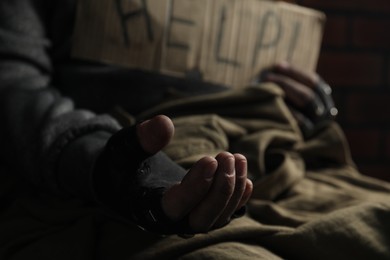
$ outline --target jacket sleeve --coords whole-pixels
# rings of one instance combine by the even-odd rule
[[[90,111],[76,109],[71,99],[62,96],[51,84],[51,76],[53,69],[51,55],[53,51],[49,33],[47,32],[45,24],[48,20],[49,11],[45,6],[52,1],[38,0],[0,0],[0,114],[1,158],[11,167],[25,176],[34,184],[60,194],[90,197],[91,193],[89,186],[92,170],[95,160],[110,136],[120,128],[119,124],[111,117],[107,115],[96,115]]]

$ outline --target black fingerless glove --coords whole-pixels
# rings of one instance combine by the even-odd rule
[[[149,154],[144,151],[138,141],[135,127],[129,127],[121,130],[111,137],[96,164],[93,178],[96,200],[105,207],[123,217],[133,222],[143,229],[151,232],[164,235],[173,234],[184,234],[191,233],[185,220],[178,222],[173,222],[168,219],[161,206],[161,199],[165,191],[174,184],[180,182],[186,173],[184,169],[175,163],[162,152],[152,155]]]

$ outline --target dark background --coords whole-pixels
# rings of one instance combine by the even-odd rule
[[[323,11],[327,16],[327,20],[321,53],[318,67],[318,71],[334,89],[334,95],[339,111],[338,121],[342,126],[350,143],[352,154],[355,161],[362,173],[390,181],[390,0],[292,0],[286,2],[294,2],[300,5]]]

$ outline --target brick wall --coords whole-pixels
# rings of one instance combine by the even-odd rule
[[[319,73],[333,86],[335,98],[340,114],[337,119],[344,129],[351,146],[352,153],[356,163],[365,174],[383,179],[390,180],[390,0],[297,0],[297,4],[324,11],[328,17],[318,69]]]

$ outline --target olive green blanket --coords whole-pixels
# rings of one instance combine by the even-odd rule
[[[390,259],[390,184],[360,174],[353,163],[343,132],[337,124],[332,122],[321,128],[308,140],[304,139],[295,120],[284,102],[282,91],[274,85],[266,84],[243,89],[199,97],[190,97],[171,100],[139,115],[139,119],[162,113],[173,117],[176,128],[174,140],[164,151],[183,166],[187,167],[204,155],[215,155],[221,151],[227,150],[244,154],[248,158],[250,176],[254,182],[254,194],[248,206],[248,216],[232,221],[227,227],[187,239],[173,236],[163,238],[141,231],[134,225],[115,220],[97,208],[82,201],[57,198],[39,194],[22,181],[2,173],[0,183],[0,259],[178,259],[351,259]]]

